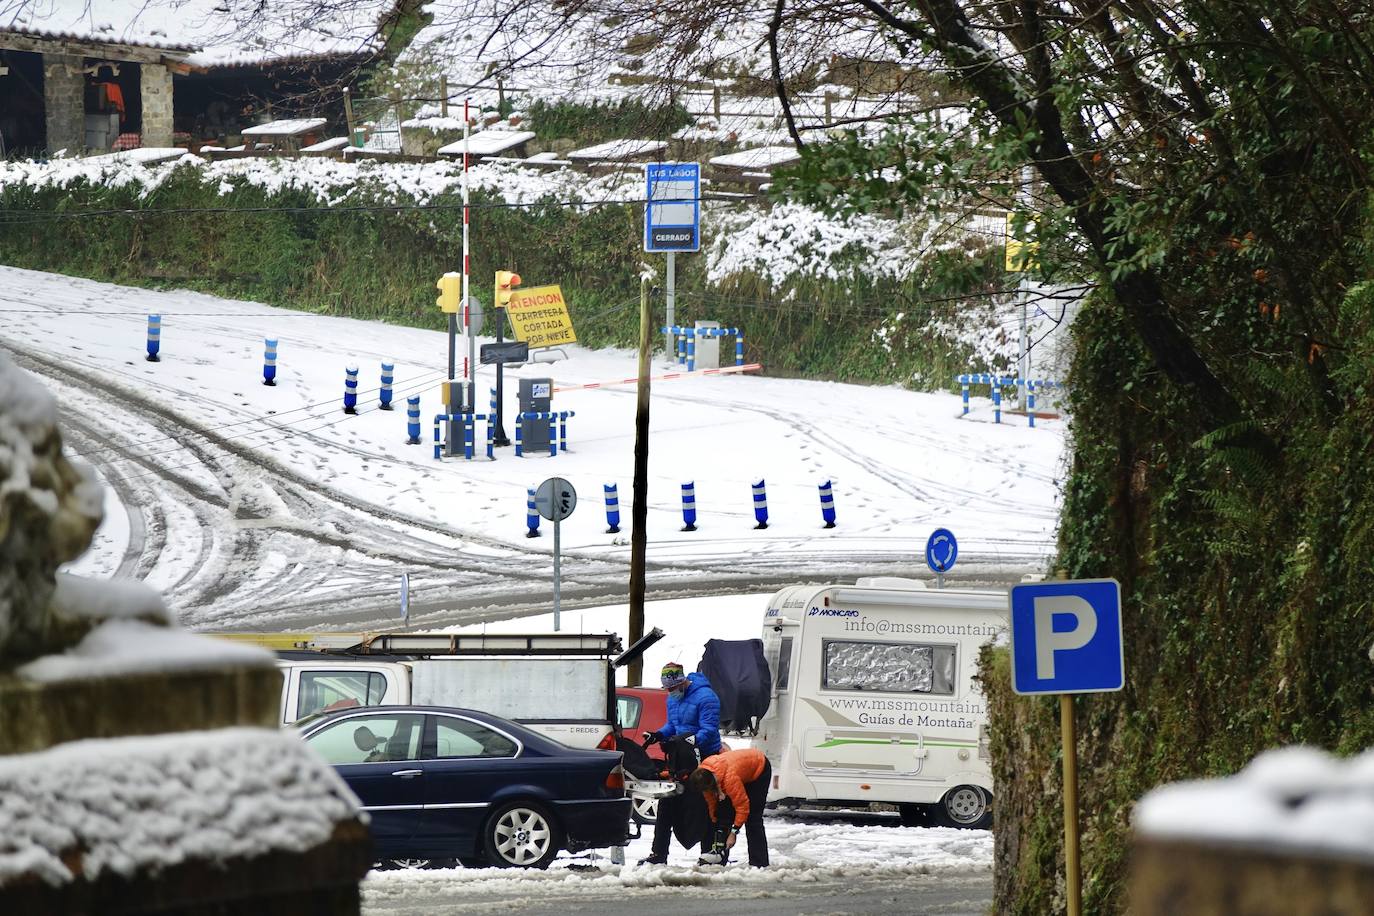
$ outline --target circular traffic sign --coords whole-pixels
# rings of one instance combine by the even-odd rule
[[[464,321],[465,327],[470,328],[473,335],[480,334],[484,323],[484,314],[483,307],[475,296],[469,295],[466,299],[466,308],[464,312]]]
[[[560,477],[545,479],[537,489],[535,499],[536,507],[542,517],[555,522],[565,519],[571,515],[577,503],[577,494],[571,483]]]
[[[950,530],[942,528],[933,531],[927,542],[925,554],[927,563],[930,569],[938,574],[948,572],[955,564],[958,552],[957,540]]]

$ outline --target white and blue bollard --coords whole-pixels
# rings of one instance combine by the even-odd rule
[[[147,336],[146,345],[147,353],[146,360],[152,362],[160,362],[161,316],[157,314],[149,314],[147,318]]]
[[[836,511],[834,505],[832,486],[832,481],[828,480],[819,485],[819,494],[821,510],[824,523],[823,527],[828,529],[836,527]]]
[[[994,379],[991,390],[991,395],[994,411],[994,422],[1000,424],[1001,420],[1001,409],[1002,397],[1000,385],[998,383],[1001,379]]]
[[[681,484],[681,491],[682,511],[684,526],[681,530],[687,532],[696,531],[697,512],[694,491],[694,481]]]
[[[264,386],[275,386],[275,379],[277,372],[277,359],[278,341],[274,339],[265,339],[263,374]]]
[[[358,378],[358,368],[350,365],[346,370],[344,402],[344,413],[349,414],[356,414]]]
[[[620,514],[618,500],[618,490],[616,484],[603,484],[605,503],[605,509],[608,528],[606,533],[620,533]]]
[[[515,457],[523,457],[523,435],[522,430],[523,424],[518,416],[515,428]]]
[[[962,402],[962,415],[968,415],[970,411],[970,377],[967,375],[961,375],[957,377],[961,386]]]
[[[687,371],[691,372],[695,371],[695,335],[693,334],[687,337],[686,347]]]
[[[408,437],[406,445],[421,444],[420,436],[421,432],[420,415],[420,396],[407,397],[407,431]]]
[[[388,411],[392,410],[394,371],[394,363],[381,362],[381,385],[379,397],[380,401],[379,409]]]
[[[448,415],[443,414],[439,414],[434,417],[433,434],[433,447],[434,451],[433,456],[435,460],[441,460],[442,456],[441,433],[441,424],[448,419]]]
[[[734,329],[735,333],[735,366],[744,366],[744,347],[745,343],[743,333],[738,329]]]
[[[753,507],[756,520],[755,530],[768,529],[768,511],[766,497],[765,479],[761,479],[752,485]]]
[[[1035,425],[1035,392],[1036,384],[1034,380],[1027,380],[1026,384],[1027,394],[1027,409],[1028,425],[1033,428]]]
[[[531,488],[527,490],[527,525],[528,529],[526,537],[531,538],[539,536],[539,522],[540,516],[536,504],[536,493],[535,489]]]

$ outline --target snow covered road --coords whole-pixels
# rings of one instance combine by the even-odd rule
[[[627,534],[606,535],[601,484],[619,483],[623,525],[629,519],[634,400],[633,387],[567,391],[556,396],[557,409],[575,410],[567,454],[519,459],[502,449],[496,461],[433,460],[430,436],[447,343],[441,333],[297,312],[185,292],[157,292],[0,267],[0,345],[57,392],[70,447],[112,486],[107,522],[77,570],[94,575],[131,574],[158,588],[189,626],[211,629],[385,626],[395,622],[399,574],[411,575],[412,625],[433,626],[504,617],[548,606],[551,536],[525,539],[525,489],[554,474],[571,479],[581,495],[577,512],[564,526],[564,599],[568,608],[624,597],[629,548]],[[918,553],[931,528],[951,527],[960,538],[958,582],[1002,582],[1041,568],[1053,542],[1063,441],[1060,422],[993,424],[985,401],[961,420],[958,397],[877,387],[752,377],[716,377],[657,383],[653,390],[649,523],[651,596],[767,590],[783,583],[876,574],[926,574]],[[633,354],[573,348],[567,361],[509,372],[507,414],[514,415],[515,378],[551,376],[563,387],[632,376]],[[679,483],[695,480],[700,531],[680,532]],[[396,359],[396,411],[377,410],[378,365]],[[821,529],[816,485],[833,479],[840,527]],[[754,531],[749,484],[767,479],[771,527]],[[405,396],[422,396],[422,446],[405,446]],[[358,416],[341,412],[344,366],[362,366]],[[162,315],[162,362],[143,361],[146,315]],[[278,386],[261,385],[263,337],[280,340]],[[484,367],[477,383],[484,392],[493,375]]]

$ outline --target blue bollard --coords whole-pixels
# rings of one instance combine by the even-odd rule
[[[464,456],[465,460],[472,460],[474,456],[475,446],[475,415],[471,413],[463,413],[463,438]]]
[[[565,452],[568,450],[567,437],[567,419],[575,415],[575,411],[564,411],[558,413],[559,421],[559,446],[561,450]]]
[[[1000,387],[998,383],[999,379],[994,379],[992,385],[991,394],[994,410],[994,422],[1000,424],[1001,418],[1001,405],[1002,397]]]
[[[442,455],[441,440],[441,423],[446,417],[442,415],[435,415],[433,431],[433,446],[434,452],[433,456],[435,460],[441,460]]]
[[[557,415],[554,411],[547,414],[548,429],[549,451],[550,457],[556,457],[558,453],[558,441],[556,433]]]
[[[146,345],[147,353],[146,360],[153,362],[160,361],[159,353],[160,349],[161,316],[156,314],[150,314],[147,318],[147,340]]]
[[[1027,409],[1028,425],[1034,429],[1035,423],[1035,382],[1032,380],[1027,380],[1026,386],[1027,390]]]
[[[523,437],[522,430],[523,424],[518,418],[515,428],[515,457],[523,457]]]
[[[689,532],[697,530],[696,523],[697,515],[694,491],[694,482],[688,482],[681,485],[682,512],[684,523],[682,531]]]
[[[604,484],[603,488],[605,500],[605,509],[608,526],[607,533],[620,533],[620,514],[618,500],[618,490],[616,484]]]
[[[741,331],[735,328],[735,335],[736,339],[735,348],[735,366],[744,366],[744,344],[745,346],[744,336]]]
[[[824,483],[819,485],[819,494],[824,527],[828,529],[836,527],[836,513],[833,499],[832,482],[828,480]]]
[[[528,530],[526,536],[529,538],[539,537],[539,524],[540,516],[536,504],[536,493],[535,489],[531,488],[527,490],[527,524]]]
[[[957,377],[961,386],[962,402],[962,415],[967,415],[970,411],[970,379],[968,375],[961,375]]]
[[[695,334],[693,333],[687,337],[686,349],[687,365],[687,372],[695,371]]]
[[[394,363],[381,362],[380,410],[392,411],[394,371]]]
[[[494,413],[486,417],[487,446],[486,453],[489,460],[494,460],[494,432],[495,428]]]
[[[358,375],[358,367],[346,367],[346,375],[344,401],[344,413],[349,414],[356,414]]]
[[[274,339],[265,339],[265,344],[263,374],[265,386],[275,386],[278,341]]]
[[[420,444],[420,396],[407,397],[407,445]]]
[[[755,530],[768,529],[768,513],[766,495],[765,480],[761,479],[752,485],[753,505],[756,522]]]

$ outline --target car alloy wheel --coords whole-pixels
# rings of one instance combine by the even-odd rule
[[[632,796],[632,818],[641,825],[652,825],[656,824],[659,799]]]
[[[553,860],[559,848],[557,828],[552,816],[543,808],[533,803],[519,802],[504,806],[494,814],[488,825],[486,839],[488,857],[495,866],[508,867],[544,868]]]

